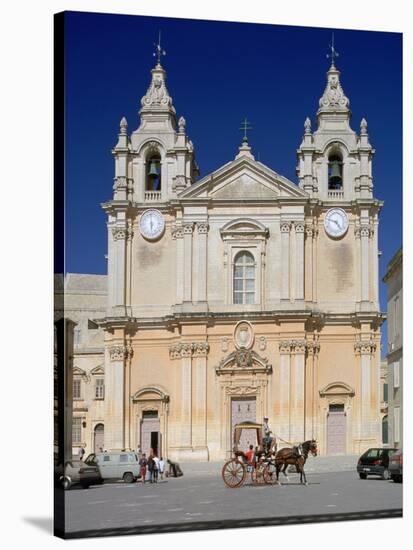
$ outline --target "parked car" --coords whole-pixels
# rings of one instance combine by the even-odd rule
[[[397,450],[393,448],[369,448],[359,459],[357,465],[357,471],[361,479],[365,479],[369,475],[375,475],[387,480],[390,478],[389,467],[389,459]]]
[[[390,457],[389,466],[389,471],[391,478],[394,482],[401,483],[403,480],[403,450],[399,449]]]
[[[134,452],[128,451],[120,452],[107,452],[92,454],[88,455],[85,461],[85,464],[98,463],[103,480],[122,480],[128,483],[134,482],[140,475],[140,469],[138,457]]]
[[[78,459],[73,459],[72,461],[68,461],[65,466],[63,475],[60,476],[60,482],[62,487],[66,490],[70,489],[73,485],[78,484],[83,488],[87,488],[91,485],[99,484],[103,483],[103,479],[101,475],[99,465],[91,461],[88,465]]]

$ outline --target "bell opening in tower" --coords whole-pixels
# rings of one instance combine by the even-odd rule
[[[148,158],[146,164],[146,191],[161,191],[161,160],[160,155],[156,154]]]
[[[342,190],[343,186],[342,174],[343,166],[341,154],[334,153],[329,156],[328,169],[328,190]]]

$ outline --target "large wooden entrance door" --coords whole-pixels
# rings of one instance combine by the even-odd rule
[[[161,456],[162,450],[160,428],[160,422],[157,411],[144,411],[141,426],[141,435],[140,439],[142,452],[148,456],[151,450],[159,456]]]
[[[247,398],[233,398],[231,404],[231,449],[233,446],[233,442],[234,426],[239,423],[247,421],[256,422],[256,397],[249,397]],[[239,450],[246,451],[251,443],[254,447],[257,445],[256,430],[243,430],[240,441]]]
[[[330,405],[327,420],[327,455],[334,455],[345,454],[346,450],[346,419],[344,409],[344,405]]]
[[[97,453],[102,452],[104,449],[104,425],[101,423],[95,426],[94,433],[94,452]]]

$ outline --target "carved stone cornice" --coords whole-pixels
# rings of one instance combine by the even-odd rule
[[[359,340],[361,341],[357,341],[354,345],[355,353],[358,355],[369,355],[373,354],[376,350],[377,345],[376,344],[374,340]]]
[[[184,342],[173,345],[169,349],[171,359],[176,359],[188,357],[206,357],[208,353],[209,349],[209,342]]]
[[[113,361],[122,361],[133,356],[133,350],[132,346],[128,345],[114,345],[109,348],[110,360]]]

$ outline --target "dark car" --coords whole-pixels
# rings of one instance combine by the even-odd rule
[[[60,478],[60,483],[64,490],[70,489],[73,485],[78,484],[83,488],[87,488],[91,485],[99,484],[103,483],[103,481],[98,463],[91,463],[87,464],[78,460],[74,459],[66,463],[64,473]]]
[[[390,457],[389,466],[389,471],[391,478],[394,482],[401,483],[403,480],[403,452],[401,448]]]
[[[357,471],[361,479],[366,479],[368,475],[375,475],[387,480],[390,478],[389,467],[389,459],[397,450],[393,448],[369,448],[359,459],[357,465]]]

